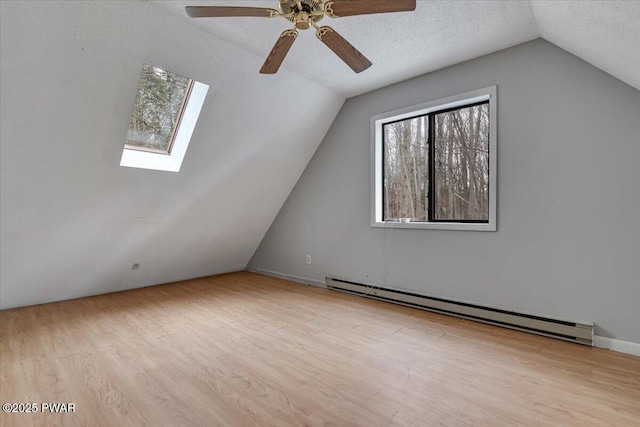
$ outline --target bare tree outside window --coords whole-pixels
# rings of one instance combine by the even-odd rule
[[[434,193],[434,203],[433,220],[488,220],[489,216],[489,104],[484,104],[454,110],[434,115],[435,126]]]
[[[485,102],[475,105],[467,106],[384,124],[383,133],[383,221],[393,221],[408,218],[412,221],[485,222],[489,221],[489,103]]]
[[[383,137],[384,143],[384,183],[383,220],[398,220],[402,218],[409,218],[413,221],[427,221],[429,178],[428,116],[424,116],[385,124]]]
[[[130,124],[127,134],[126,148],[169,154],[181,117],[185,105],[188,99],[193,82],[191,79],[145,64],[140,77],[136,99]]]

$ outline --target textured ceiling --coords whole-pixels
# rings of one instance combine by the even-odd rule
[[[442,1],[418,0],[415,12],[370,15],[335,19],[325,18],[321,23],[332,27],[347,39],[373,62],[374,66],[357,76],[317,39],[312,30],[301,32],[282,67],[333,90],[346,98],[531,40],[541,36],[553,43],[577,55],[630,84],[640,89],[640,2],[534,1]],[[244,1],[215,0],[211,1],[152,1],[153,4],[262,59],[266,57],[281,32],[292,25],[284,19],[244,18],[189,18],[184,11],[186,5],[223,5],[277,7],[277,0]]]
[[[640,90],[640,1],[634,0],[628,1],[533,1],[532,6],[541,37],[566,50]]]

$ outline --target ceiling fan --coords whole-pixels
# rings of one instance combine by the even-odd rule
[[[277,72],[298,34],[298,30],[305,30],[311,27],[316,28],[316,36],[358,74],[373,65],[368,59],[334,30],[328,26],[319,27],[316,23],[326,16],[333,18],[369,14],[408,11],[413,11],[416,7],[416,0],[279,0],[278,10],[269,8],[246,7],[208,6],[187,6],[186,11],[189,16],[194,18],[207,17],[265,17],[269,18],[280,17],[287,19],[295,24],[294,28],[284,31],[278,39],[262,67],[259,73],[268,74],[273,74]]]

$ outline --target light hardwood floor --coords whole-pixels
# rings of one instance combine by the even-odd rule
[[[237,273],[154,287],[0,312],[0,393],[2,402],[74,402],[75,414],[0,414],[1,426],[271,426],[484,426],[536,425],[541,426],[640,426],[640,358],[592,348],[316,288],[249,273]]]

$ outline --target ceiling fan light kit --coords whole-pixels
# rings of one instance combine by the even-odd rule
[[[372,64],[369,60],[345,39],[329,26],[318,27],[317,23],[325,17],[335,18],[358,15],[410,11],[416,10],[416,0],[335,0],[331,1],[317,0],[279,0],[278,10],[269,8],[213,6],[187,6],[186,11],[189,16],[194,18],[213,17],[264,17],[269,18],[282,17],[294,23],[294,28],[285,31],[281,34],[268,56],[260,71],[263,74],[276,74],[298,34],[298,30],[305,30],[313,27],[316,31],[316,36],[355,72],[359,73],[369,68]]]

